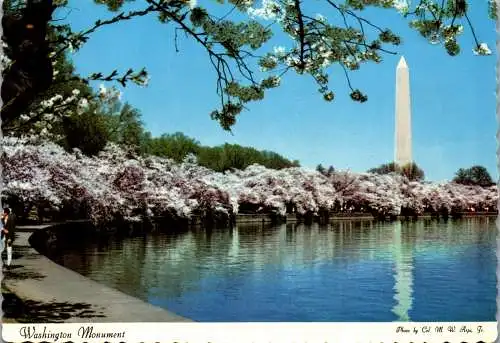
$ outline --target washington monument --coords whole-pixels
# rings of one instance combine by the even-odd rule
[[[395,163],[400,166],[412,163],[412,147],[411,124],[411,113],[410,92],[409,69],[404,57],[401,57],[396,69],[396,90],[395,123]]]

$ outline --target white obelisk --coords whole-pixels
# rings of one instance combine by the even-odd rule
[[[395,123],[395,163],[402,166],[412,162],[412,148],[411,125],[411,114],[410,91],[409,69],[404,57],[401,57],[396,69],[396,90]]]

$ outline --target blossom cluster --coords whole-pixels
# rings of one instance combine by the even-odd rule
[[[97,104],[97,101],[104,105],[112,104],[116,101],[121,100],[122,93],[115,87],[108,88],[101,84],[96,96],[86,97],[82,96],[80,90],[76,88],[71,91],[71,93],[65,95],[57,93],[43,100],[39,101],[37,106],[32,107],[30,111],[19,116],[21,126],[25,125],[29,125],[29,129],[25,134],[27,138],[47,139],[56,140],[62,137],[51,130],[66,117],[70,117],[74,115],[80,115],[87,111],[91,108],[91,104]]]
[[[29,123],[33,124],[29,131],[29,135],[37,135],[43,138],[54,137],[51,130],[54,124],[60,121],[64,117],[72,114],[71,107],[76,105],[76,109],[77,113],[81,113],[87,106],[87,100],[80,97],[80,92],[78,89],[74,89],[71,94],[66,97],[60,94],[56,94],[50,98],[40,101],[39,105],[31,110],[30,112],[20,115],[20,119],[22,123]]]
[[[2,41],[2,45],[0,55],[0,68],[2,72],[6,70],[11,66],[12,62],[8,56],[4,53],[4,50],[8,47],[6,43]]]
[[[412,182],[399,175],[382,175],[336,171],[328,176],[306,168],[268,169],[259,165],[253,165],[245,169],[221,173],[199,166],[194,158],[188,158],[181,164],[171,160],[152,156],[143,157],[133,156],[114,145],[110,145],[96,157],[86,157],[77,150],[71,153],[52,143],[34,143],[26,139],[7,138],[3,141],[5,153],[1,162],[4,167],[3,183],[2,188],[4,197],[15,197],[25,204],[49,206],[56,210],[64,207],[85,208],[87,216],[95,222],[105,223],[117,218],[138,220],[138,213],[160,216],[172,216],[184,218],[211,213],[227,214],[238,213],[241,206],[250,204],[283,215],[292,210],[299,214],[317,214],[322,211],[339,212],[361,211],[391,215],[399,215],[402,208],[408,208],[419,214],[428,211],[452,210],[461,211],[477,211],[496,210],[498,199],[497,186],[485,188],[448,183],[428,183]]]
[[[299,74],[310,73],[320,85],[323,93],[327,91],[326,85],[328,81],[326,74],[326,69],[337,62],[349,70],[358,70],[362,63],[372,61],[378,64],[382,59],[380,55],[382,44],[390,44],[397,45],[401,43],[400,38],[389,30],[379,29],[379,39],[368,43],[362,21],[366,21],[355,11],[369,6],[376,6],[386,8],[393,8],[406,17],[413,17],[409,24],[424,36],[430,43],[435,44],[443,43],[450,55],[454,56],[458,54],[460,49],[456,38],[464,31],[464,27],[456,19],[462,15],[450,15],[449,10],[450,4],[444,7],[444,3],[433,0],[421,0],[413,6],[410,0],[387,0],[353,1],[341,6],[330,3],[342,16],[347,29],[341,26],[337,26],[326,17],[318,13],[314,14],[306,13],[309,8],[300,2],[288,0],[261,0],[248,7],[246,12],[252,19],[274,22],[281,26],[282,30],[291,38],[291,43],[287,50],[281,49],[270,52],[261,59],[260,63],[262,71],[271,72],[279,66],[285,66],[293,69]],[[475,36],[476,44],[472,52],[477,55],[488,55],[492,53],[486,42],[478,42]],[[438,22],[421,18],[439,18]],[[351,24],[360,22],[360,27]],[[328,96],[324,98],[330,100]]]

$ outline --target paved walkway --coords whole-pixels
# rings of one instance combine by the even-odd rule
[[[28,240],[32,232],[51,226],[45,225],[43,226],[19,226],[17,231],[12,264],[10,270],[3,270],[3,282],[5,287],[23,301],[36,322],[65,322],[69,323],[100,322],[190,322],[192,321],[146,303],[138,299],[98,283],[55,263],[32,248]]]

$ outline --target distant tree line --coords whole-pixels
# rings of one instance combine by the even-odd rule
[[[318,166],[317,164],[316,171],[317,171],[322,174],[326,176],[330,176],[335,172],[335,168],[331,165],[327,168],[325,167],[321,164],[319,164]]]
[[[495,183],[485,167],[477,165],[467,168],[460,168],[456,173],[453,182],[460,184],[485,187],[489,187],[495,184]]]
[[[214,147],[204,146],[196,140],[180,132],[153,137],[151,133],[146,131],[140,119],[140,112],[128,103],[122,104],[117,101],[113,106],[104,106],[100,109],[88,111],[82,115],[68,119],[64,126],[64,137],[62,144],[69,149],[77,148],[87,155],[94,155],[103,149],[108,142],[112,142],[128,149],[137,154],[146,155],[153,155],[172,159],[180,163],[189,155],[195,155],[199,165],[221,172],[232,169],[243,169],[255,163],[274,169],[280,169],[289,167],[300,166],[298,161],[291,161],[277,153],[269,151],[260,151],[254,148],[241,146],[237,144],[226,144]]]
[[[451,180],[455,183],[472,186],[490,187],[495,184],[490,174],[484,166],[475,165],[469,168],[461,168],[455,173],[455,177]],[[395,173],[405,176],[412,181],[423,181],[425,177],[424,171],[415,163],[408,164],[401,167],[397,164],[393,162],[390,162],[368,170],[367,173],[382,174],[380,175]],[[316,169],[325,174],[325,169],[320,165]]]
[[[406,177],[411,181],[423,181],[425,178],[425,174],[423,170],[414,162],[401,166],[394,162],[390,162],[368,170],[369,173],[380,174],[387,174],[394,173],[402,175]]]
[[[249,147],[244,147],[237,144],[228,144],[212,147],[204,146],[194,139],[187,136],[180,132],[172,134],[164,134],[159,137],[151,137],[149,134],[145,136],[140,148],[144,153],[173,159],[180,163],[187,155],[192,154],[196,156],[198,164],[219,172],[233,169],[244,169],[253,164],[259,164],[272,169],[281,169],[291,167],[300,166],[299,161],[291,161],[280,155],[274,152],[264,150],[262,151]]]

